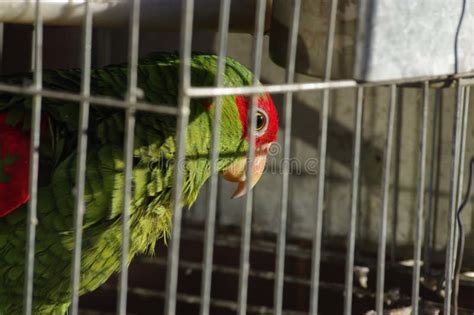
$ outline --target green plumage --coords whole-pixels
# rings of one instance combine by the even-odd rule
[[[79,105],[43,97],[43,125],[41,139],[40,186],[38,196],[38,219],[34,275],[34,314],[65,314],[70,300],[70,279],[74,238],[73,229],[75,172]],[[119,267],[121,236],[121,219],[123,188],[123,158],[124,112],[118,109],[97,106],[91,104],[85,194],[86,213],[84,219],[80,294],[94,290],[108,279]],[[152,253],[156,241],[169,235],[171,219],[170,205],[175,152],[176,117],[139,112],[136,116],[132,198],[130,210],[131,240],[129,259],[138,253]],[[0,315],[15,315],[21,313],[23,293],[26,228],[26,204],[0,220]],[[201,100],[193,100],[187,136],[183,204],[189,207],[195,200],[201,187],[209,176],[209,159],[213,106],[208,111]],[[178,55],[155,53],[141,60],[138,67],[138,85],[144,92],[144,101],[176,106],[178,94],[179,60]],[[247,144],[242,138],[242,128],[234,97],[223,97],[222,111],[219,169],[223,169],[237,159],[245,156]],[[127,65],[115,65],[91,71],[91,94],[123,98],[127,83]],[[23,128],[29,129],[31,97],[0,93],[0,112],[7,111],[10,124],[23,124]],[[78,93],[80,89],[81,70],[44,71],[43,86],[49,89]],[[211,86],[215,83],[216,57],[209,55],[194,55],[192,61],[192,84],[196,86]],[[251,72],[228,57],[224,82],[225,86],[241,86],[251,84]],[[28,76],[14,76],[1,79],[5,83],[20,84]]]

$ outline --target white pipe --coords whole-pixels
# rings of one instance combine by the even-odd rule
[[[162,31],[179,31],[179,24],[181,17],[181,0],[141,0],[141,28]],[[81,24],[85,6],[85,0],[41,0],[43,20],[46,25],[76,26]],[[91,7],[94,17],[94,26],[109,27],[119,27],[128,25],[129,13],[131,9],[131,1],[125,0],[91,0]],[[35,0],[24,0],[10,1],[0,0],[0,22],[9,23],[30,24],[34,22]],[[252,32],[254,28],[255,9],[256,1],[252,0],[234,0],[231,7],[230,28],[231,32]],[[194,29],[199,30],[217,30],[219,7],[220,0],[195,0]],[[268,29],[271,11],[271,0],[267,0],[267,8],[266,29]]]

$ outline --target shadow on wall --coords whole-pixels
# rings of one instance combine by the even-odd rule
[[[321,122],[320,111],[309,104],[296,99],[293,116],[293,128],[292,133],[295,137],[305,142],[308,146],[312,146],[319,149],[320,133],[320,124]],[[354,137],[353,129],[343,124],[336,119],[329,118],[328,127],[328,139],[327,150],[328,158],[337,162],[343,165],[350,170],[352,169],[353,145]],[[382,150],[369,141],[365,140],[361,143],[363,157],[361,158],[362,164],[361,178],[363,183],[370,186],[375,185],[380,185],[380,180],[382,172],[383,150]],[[334,101],[334,96],[333,101],[331,106],[337,106]]]

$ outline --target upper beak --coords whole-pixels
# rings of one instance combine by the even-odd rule
[[[243,157],[230,165],[224,170],[221,173],[226,180],[233,182],[238,182],[237,190],[233,193],[232,198],[237,198],[242,196],[246,194],[248,182],[246,174],[247,167],[247,157]],[[259,180],[264,170],[269,150],[272,143],[268,143],[256,149],[255,156],[253,160],[251,180],[249,190],[251,190]]]

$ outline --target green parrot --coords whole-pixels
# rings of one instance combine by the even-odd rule
[[[73,225],[79,113],[77,103],[43,97],[40,145],[40,169],[37,210],[39,223],[37,227],[34,274],[33,314],[66,314],[71,298],[70,280],[74,240]],[[86,209],[84,218],[80,286],[80,295],[92,291],[105,282],[120,266],[121,232],[121,219],[124,177],[123,143],[125,114],[123,110],[91,104],[90,112],[86,178],[84,201]],[[17,315],[22,311],[26,239],[31,108],[32,100],[31,96],[0,92],[0,315]],[[152,254],[157,240],[169,237],[172,214],[170,207],[176,149],[176,117],[139,111],[136,115],[132,193],[130,208],[130,238],[129,263],[136,254]],[[248,148],[247,115],[250,102],[247,96],[224,96],[222,100],[218,169],[225,179],[238,183],[234,198],[245,194],[246,155]],[[188,208],[195,201],[201,188],[210,175],[210,157],[211,136],[215,107],[212,99],[196,99],[191,102],[189,125],[187,131],[182,204]],[[179,55],[171,53],[152,53],[138,62],[138,87],[144,92],[143,100],[151,103],[176,105],[179,91]],[[270,146],[276,140],[278,128],[278,117],[273,101],[267,93],[257,96],[256,156],[252,168],[253,179],[250,185],[254,186],[263,172]],[[127,83],[127,64],[120,64],[91,70],[91,94],[124,99]],[[46,89],[76,93],[80,91],[81,69],[43,71],[43,85]],[[215,82],[217,56],[204,54],[192,54],[191,79],[193,86],[212,86]],[[228,87],[248,85],[252,83],[252,72],[233,59],[227,57],[223,84]],[[30,74],[0,78],[3,83],[19,85],[32,78]]]

